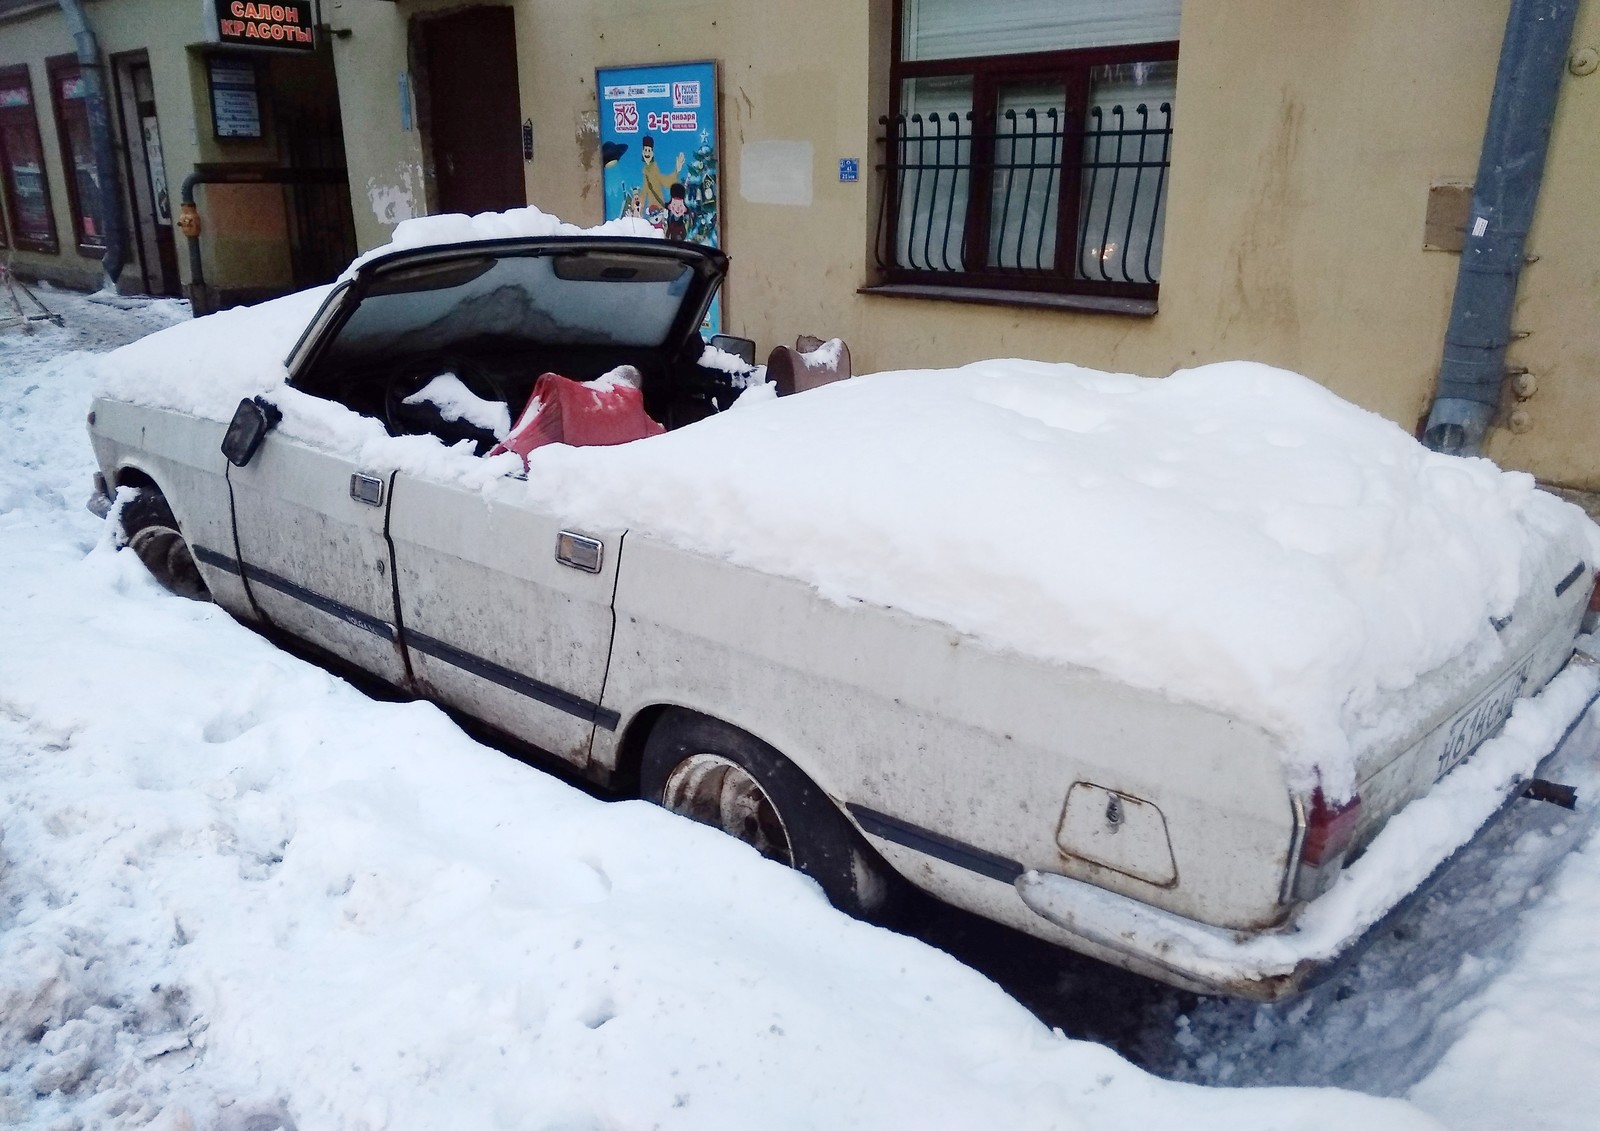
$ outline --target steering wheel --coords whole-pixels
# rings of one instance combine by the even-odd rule
[[[407,404],[407,400],[437,377],[453,373],[471,393],[483,399],[510,404],[505,391],[497,378],[479,363],[461,355],[432,354],[404,358],[386,380],[383,401],[384,422],[392,435],[430,434],[449,444],[471,439],[480,455],[489,450],[499,440],[491,430],[463,419],[448,420],[436,405],[426,402]]]

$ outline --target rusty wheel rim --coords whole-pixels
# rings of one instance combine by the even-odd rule
[[[670,773],[663,789],[662,804],[668,810],[697,822],[717,828],[753,847],[767,858],[792,866],[793,854],[787,829],[775,805],[755,777],[741,765],[721,755],[710,753],[695,753],[684,759]]]
[[[202,601],[209,600],[209,594],[186,542],[178,531],[168,526],[155,524],[140,529],[130,537],[128,544],[148,570],[166,589],[182,597]]]

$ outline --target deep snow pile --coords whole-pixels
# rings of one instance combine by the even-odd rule
[[[165,595],[81,508],[92,464],[80,437],[90,368],[82,355],[37,362],[14,350],[0,355],[0,673],[0,1124],[25,1128],[460,1128],[946,1127],[1264,1129],[1437,1127],[1409,1105],[1328,1090],[1215,1090],[1160,1082],[1099,1048],[1049,1032],[979,976],[917,943],[839,917],[810,883],[722,836],[637,803],[606,805],[473,743],[428,705],[378,703],[259,640],[214,608]]]
[[[1600,1078],[1600,837],[1592,834],[1550,883],[1550,891],[1533,890],[1543,901],[1526,915],[1521,943],[1507,970],[1480,995],[1453,1010],[1441,1027],[1453,1030],[1454,1040],[1436,1067],[1408,1093],[1417,1103],[1442,1117],[1455,1131],[1494,1131],[1509,1126],[1547,1131],[1576,1131],[1596,1125],[1595,1086]],[[1600,768],[1592,753],[1579,784],[1585,812],[1576,820],[1591,820],[1600,786]],[[1538,1092],[1524,1110],[1506,1110],[1506,1097]]]
[[[530,462],[527,490],[582,521],[651,533],[680,545],[811,583],[831,598],[894,607],[950,625],[998,647],[1098,670],[1116,679],[1251,721],[1279,737],[1292,786],[1347,796],[1361,751],[1392,745],[1417,724],[1404,693],[1421,675],[1458,660],[1452,678],[1469,681],[1503,657],[1491,619],[1507,615],[1524,586],[1600,560],[1600,533],[1578,508],[1536,490],[1531,476],[1427,451],[1394,425],[1289,372],[1243,362],[1208,365],[1160,380],[1004,359],[948,370],[881,373],[776,401],[759,387],[723,416],[656,438],[614,448],[544,448]],[[517,468],[508,456],[481,461],[422,437],[389,438],[379,423],[283,387],[282,359],[322,296],[311,292],[157,334],[107,358],[99,388],[107,394],[226,420],[240,396],[267,392],[285,412],[284,431],[357,457],[363,464],[481,485]]]

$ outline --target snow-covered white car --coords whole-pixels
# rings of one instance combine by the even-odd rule
[[[1519,704],[1544,752],[1593,695],[1595,678],[1572,659],[1600,548],[1582,513],[1488,463],[1429,454],[1398,429],[1293,374],[1237,362],[1155,380],[1022,361],[859,377],[781,399],[759,383],[742,394],[726,358],[704,352],[698,328],[727,263],[717,250],[643,239],[568,234],[491,239],[446,219],[356,264],[335,286],[172,328],[108,356],[89,423],[100,470],[99,502],[157,578],[553,754],[593,780],[720,828],[813,877],[840,907],[871,914],[903,881],[1020,930],[1178,985],[1268,999],[1289,994],[1349,950],[1525,783],[1533,767],[1473,754]],[[547,371],[605,393],[630,365],[653,421],[633,443],[503,450]]]

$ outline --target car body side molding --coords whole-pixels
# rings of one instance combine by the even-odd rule
[[[407,630],[404,640],[408,646],[531,699],[593,723],[608,731],[615,730],[622,720],[619,713],[545,683],[536,680],[418,632]]]
[[[982,875],[1009,884],[1013,883],[1026,871],[1020,863],[921,827],[904,822],[855,803],[847,803],[846,807],[865,832]]]
[[[203,546],[193,545],[191,549],[194,556],[204,563],[242,577],[248,582],[258,582],[372,634],[389,641],[396,641],[399,636],[396,626],[301,586],[268,570],[238,562],[233,558]]]
[[[1581,577],[1586,573],[1587,564],[1581,561],[1555,586],[1555,595],[1559,598]]]
[[[425,653],[550,707],[589,721],[607,730],[615,730],[620,724],[620,714],[601,705],[539,681],[420,633],[400,631],[395,625],[382,621],[258,567],[240,563],[230,556],[196,545],[191,548],[195,557],[206,564],[254,582],[258,582],[364,630],[391,641],[403,639],[406,646]]]

